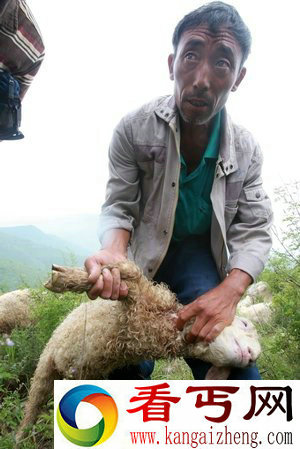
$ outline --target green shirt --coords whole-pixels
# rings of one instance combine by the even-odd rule
[[[214,117],[213,127],[209,141],[201,161],[196,169],[187,175],[187,166],[181,154],[181,168],[179,182],[179,194],[175,217],[175,221],[172,239],[179,242],[190,235],[200,235],[209,231],[211,223],[212,207],[210,196],[214,177],[216,162],[218,158],[220,138],[221,111]]]

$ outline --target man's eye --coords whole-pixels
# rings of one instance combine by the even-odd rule
[[[230,63],[228,61],[224,60],[219,60],[216,62],[216,66],[222,68],[228,68],[230,67]]]
[[[191,61],[196,60],[196,54],[192,52],[189,52],[185,54],[185,58],[186,60],[190,60]]]

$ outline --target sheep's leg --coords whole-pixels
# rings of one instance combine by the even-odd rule
[[[88,280],[88,274],[85,270],[80,268],[66,267],[56,265],[52,265],[52,271],[51,278],[45,285],[46,288],[57,293],[62,293],[66,291],[71,291],[79,293],[82,293],[89,290],[92,285]],[[103,266],[102,269],[107,268],[111,269],[114,268],[119,268],[122,280],[135,281],[142,276],[141,270],[131,262],[125,261],[127,262],[122,262]]]
[[[23,438],[26,427],[33,424],[36,420],[41,408],[46,402],[53,391],[54,380],[61,378],[55,368],[54,362],[51,354],[46,355],[40,359],[32,381],[27,403],[25,406],[24,416],[16,436],[16,441],[18,445]]]
[[[56,293],[62,293],[66,291],[72,291],[78,293],[82,293],[89,290],[91,288],[92,284],[88,282],[88,275],[86,271],[80,268],[64,267],[56,265],[52,265],[52,271],[51,278],[45,285],[46,288]]]

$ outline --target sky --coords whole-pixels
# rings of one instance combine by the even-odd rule
[[[114,127],[125,114],[158,96],[173,93],[173,84],[169,79],[167,59],[172,50],[171,39],[174,28],[183,15],[200,6],[202,2],[191,0],[111,0],[107,3],[96,0],[27,0],[29,5],[42,31],[46,47],[46,58],[23,102],[23,116],[21,129],[26,137],[21,141],[0,143],[0,226],[23,224],[81,213],[98,214],[104,198],[107,175],[107,151]],[[247,74],[239,88],[228,101],[227,108],[234,121],[249,129],[259,142],[264,154],[264,185],[270,197],[274,198],[273,190],[285,182],[299,179],[298,109],[299,99],[299,49],[294,30],[298,30],[297,0],[276,1],[232,0],[252,33],[253,45],[251,54],[246,64]]]

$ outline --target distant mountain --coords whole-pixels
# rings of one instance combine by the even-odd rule
[[[77,215],[62,217],[56,217],[52,219],[48,219],[47,221],[39,221],[34,223],[37,227],[43,231],[43,232],[53,234],[73,244],[82,246],[90,251],[88,252],[92,254],[99,249],[99,241],[97,235],[98,216],[91,214],[83,214],[81,215]]]
[[[47,277],[47,273],[51,270],[51,264],[79,265],[83,265],[85,258],[91,254],[89,250],[50,234],[45,233],[35,226],[0,227],[0,287],[7,290],[15,289],[25,285],[31,286],[35,286]]]

